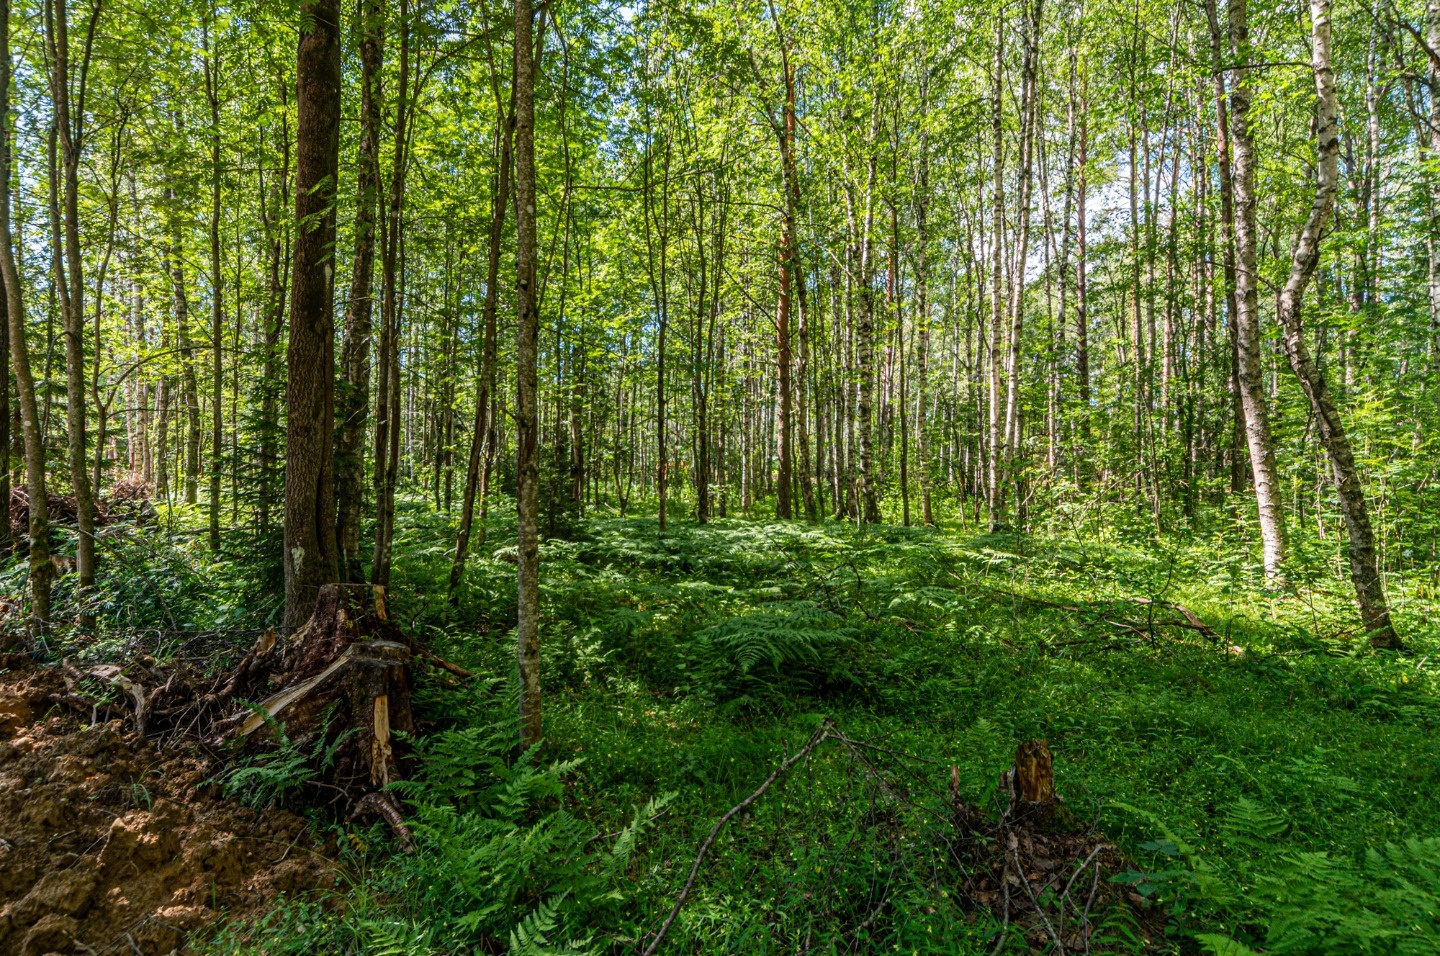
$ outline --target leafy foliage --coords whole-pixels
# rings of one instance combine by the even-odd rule
[[[696,633],[692,653],[704,687],[710,688],[719,697],[733,697],[748,701],[808,688],[816,679],[832,675],[839,665],[839,653],[854,640],[848,630],[838,626],[834,617],[812,603],[779,601],[764,605],[764,610],[738,615]]]
[[[347,737],[356,732],[356,728],[348,728],[327,741],[330,719],[335,705],[331,705],[324,716],[321,727],[307,750],[301,741],[292,740],[283,723],[256,705],[255,711],[263,717],[275,747],[260,754],[244,756],[233,762],[216,778],[224,795],[259,810],[283,803],[288,796],[299,791],[333,765],[335,756]]]
[[[1432,754],[1440,681],[1425,660],[1432,639],[1413,629],[1420,656],[1407,659],[1351,653],[1344,596],[1279,594],[1226,542],[1178,538],[1150,547],[1113,533],[1081,541],[1018,535],[968,537],[956,530],[675,523],[662,539],[652,519],[591,518],[575,541],[545,543],[543,600],[547,744],[516,759],[513,677],[489,676],[462,686],[421,683],[414,704],[430,728],[414,741],[417,773],[397,787],[419,846],[414,856],[391,855],[389,830],[378,824],[344,839],[355,879],[321,917],[293,901],[263,925],[224,929],[222,951],[447,953],[515,946],[600,951],[631,945],[663,920],[703,833],[812,731],[820,714],[906,758],[892,779],[916,781],[903,804],[837,754],[821,755],[732,824],[716,844],[672,933],[678,949],[751,953],[759,940],[902,952],[977,954],[995,949],[998,923],[963,907],[934,826],[952,765],[966,801],[985,804],[1017,741],[1045,737],[1056,754],[1057,783],[1078,816],[1095,821],[1135,862],[1122,887],[1151,901],[1170,923],[1159,949],[1229,952],[1327,952],[1422,952],[1433,943],[1435,849],[1427,835],[1440,815]],[[397,555],[394,607],[439,654],[485,675],[513,675],[513,564],[473,561],[456,608],[439,599],[448,573],[447,522],[412,498]],[[1227,638],[1225,647],[1183,627],[1147,629],[1143,600],[1181,603]],[[1145,934],[1121,910],[1093,914],[1106,952],[1141,951]],[[196,590],[217,567],[166,597],[178,607],[202,607]],[[508,547],[511,524],[497,524],[487,548]],[[1380,925],[1406,932],[1364,941]]]

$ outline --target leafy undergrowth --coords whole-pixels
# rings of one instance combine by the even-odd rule
[[[1133,865],[1106,895],[1135,903],[1090,914],[1094,952],[1430,953],[1440,942],[1440,769],[1432,754],[1440,712],[1435,605],[1392,587],[1410,656],[1374,655],[1360,644],[1344,590],[1322,545],[1298,546],[1289,588],[1266,591],[1248,558],[1223,540],[1156,544],[969,535],[958,530],[730,522],[674,526],[663,538],[651,519],[590,518],[576,539],[543,546],[542,635],[547,740],[542,753],[513,760],[513,567],[500,552],[514,540],[495,530],[468,570],[457,609],[446,602],[448,519],[412,504],[396,544],[395,601],[441,655],[488,676],[466,685],[422,687],[416,708],[431,723],[416,777],[402,786],[418,852],[401,856],[383,825],[351,831],[349,889],[336,899],[294,903],[258,923],[232,925],[208,946],[213,952],[636,952],[663,923],[711,826],[828,718],[850,738],[871,743],[867,763],[843,748],[821,748],[719,834],[665,943],[666,952],[837,952],[968,953],[1045,948],[964,895],[944,816],[952,772],[964,801],[987,807],[1018,742],[1044,737],[1055,754],[1057,788],[1080,819],[1093,822]]]

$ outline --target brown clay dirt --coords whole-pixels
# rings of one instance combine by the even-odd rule
[[[66,695],[66,684],[58,671],[32,665],[20,655],[0,655],[0,954],[39,956],[52,953],[183,954],[192,935],[224,915],[241,918],[262,913],[283,893],[291,897],[335,886],[334,848],[318,843],[301,817],[283,810],[257,812],[219,797],[214,786],[200,786],[218,769],[195,744],[183,742],[163,753],[119,719],[99,723],[54,699]]]

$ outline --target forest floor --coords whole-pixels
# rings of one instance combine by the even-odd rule
[[[412,779],[399,786],[418,849],[402,855],[384,824],[352,829],[311,810],[312,834],[337,833],[342,888],[234,913],[237,918],[194,939],[209,953],[640,952],[674,906],[711,826],[827,726],[834,732],[722,830],[695,871],[688,897],[663,946],[670,953],[1008,952],[1101,952],[1434,953],[1440,946],[1440,771],[1432,743],[1440,718],[1440,615],[1433,600],[1392,581],[1398,623],[1413,652],[1378,656],[1364,647],[1327,544],[1299,542],[1287,588],[1267,589],[1231,534],[1164,544],[1093,532],[1083,541],[938,529],[728,522],[674,525],[663,537],[652,519],[590,518],[542,549],[546,742],[541,753],[513,760],[513,518],[497,517],[454,607],[445,599],[450,524],[419,501],[402,502],[391,600],[419,640],[482,677],[417,687]],[[1058,791],[1107,862],[1041,861],[1054,870],[986,883],[967,856],[955,806],[995,818],[997,777],[1032,738],[1049,742]],[[189,551],[165,559],[192,572],[170,593],[166,614],[187,618],[244,605],[241,573]],[[305,811],[303,788],[288,797],[291,810]]]
[[[219,798],[218,788],[207,784],[214,764],[188,743],[162,748],[125,726],[124,717],[82,706],[56,667],[38,667],[22,654],[0,655],[0,923],[0,952],[39,956],[50,952],[169,953],[216,921],[219,910],[238,920],[274,911],[278,897],[334,888],[338,871],[332,861],[336,852],[298,816],[283,809],[256,810]]]

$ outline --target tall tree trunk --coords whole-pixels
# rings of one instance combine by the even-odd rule
[[[26,338],[26,319],[11,230],[11,195],[13,184],[11,165],[12,128],[10,106],[11,69],[10,36],[10,0],[0,0],[0,275],[4,288],[9,352],[16,381],[22,430],[27,490],[30,502],[28,524],[31,601],[28,628],[32,639],[39,637],[48,626],[50,618],[50,583],[52,567],[50,562],[45,452],[35,385]]]
[[[320,586],[337,581],[333,457],[334,401],[333,254],[341,95],[340,16],[338,0],[304,0],[301,7],[302,29],[297,54],[296,84],[298,109],[295,213],[296,231],[291,298],[291,328],[287,352],[288,371],[284,549],[286,626],[298,627],[311,616]]]
[[[1003,257],[1004,214],[1003,59],[1005,28],[1004,18],[997,15],[994,59],[992,67],[991,116],[993,155],[991,262],[991,305],[989,347],[989,423],[987,491],[990,531],[1000,530],[1006,525],[1004,497],[1006,489],[1003,468],[1005,441],[1002,398],[1004,359],[1001,343],[1005,330],[1004,262]]]
[[[11,497],[12,432],[12,413],[10,379],[12,364],[0,377],[0,417],[0,501],[7,509],[5,519],[0,522],[0,557],[9,557],[15,545],[8,513]],[[0,355],[11,356],[9,322],[0,320]],[[7,111],[0,124],[0,150],[7,148],[8,138],[8,94],[0,102]],[[0,181],[0,190],[4,191],[8,211],[8,163],[0,163],[0,172],[5,175]],[[5,65],[0,65],[0,79],[8,84],[8,42],[2,47],[7,59]],[[0,28],[8,29],[8,0],[0,0],[6,7],[0,14]],[[23,414],[17,418],[24,433]],[[3,270],[0,270],[0,285],[3,285]],[[7,225],[5,243],[9,242]]]
[[[346,304],[342,358],[342,383],[337,396],[338,424],[335,435],[335,478],[340,576],[352,584],[364,580],[360,554],[360,524],[364,499],[364,443],[368,426],[375,240],[380,188],[378,139],[381,121],[381,73],[383,65],[384,0],[363,0],[357,11],[361,73],[360,139],[358,144],[355,243],[349,292]]]
[[[1286,548],[1284,518],[1260,360],[1260,321],[1258,297],[1255,161],[1249,114],[1251,97],[1249,65],[1252,61],[1245,0],[1229,0],[1230,53],[1240,65],[1231,69],[1231,133],[1234,168],[1232,186],[1235,212],[1234,227],[1236,254],[1235,296],[1236,300],[1237,375],[1258,509],[1266,577],[1279,577]]]
[[[1037,78],[1040,36],[1043,23],[1043,0],[1034,0],[1033,10],[1026,10],[1025,46],[1022,64],[1022,86],[1018,202],[1012,272],[1013,276],[1008,305],[1009,327],[1007,331],[1008,374],[1005,413],[1004,480],[1012,480],[1014,460],[1019,451],[1021,427],[1020,388],[1024,307],[1025,277],[1028,262],[1034,144],[1038,115]]]
[[[1077,462],[1077,474],[1083,477],[1086,473],[1090,454],[1091,422],[1091,391],[1089,350],[1087,210],[1088,186],[1088,75],[1082,71],[1079,96],[1076,166],[1076,287],[1075,312],[1077,397],[1079,405],[1078,424],[1082,462]]]
[[[1431,327],[1432,365],[1440,371],[1440,175],[1432,172],[1429,179],[1430,220],[1428,234],[1429,264],[1428,280]],[[1429,150],[1432,161],[1440,155],[1440,96],[1435,93],[1440,90],[1440,55],[1430,51],[1440,51],[1440,0],[1426,0],[1426,24],[1428,75],[1430,89],[1428,123]]]
[[[196,504],[198,499],[198,461],[200,430],[200,414],[193,344],[190,334],[190,314],[183,260],[183,242],[180,228],[178,202],[174,188],[169,186],[165,192],[168,239],[162,255],[172,287],[172,298],[181,369],[181,397],[187,413],[184,432],[184,499],[187,504]]]
[[[267,289],[265,310],[261,322],[262,365],[259,385],[260,397],[256,524],[261,536],[270,533],[276,481],[279,389],[274,387],[280,368],[279,344],[286,320],[287,293],[292,262],[289,231],[287,224],[290,202],[291,139],[289,133],[287,111],[281,113],[281,169],[278,177],[279,195],[273,210],[266,184],[264,163],[259,163],[257,171],[259,205],[267,249]],[[280,84],[282,103],[288,100],[288,89],[283,80]]]
[[[380,382],[378,387],[374,485],[375,491],[375,533],[371,572],[371,583],[386,585],[389,581],[393,535],[394,499],[398,477],[398,452],[400,431],[403,425],[399,412],[401,407],[399,366],[401,325],[399,286],[400,249],[403,243],[402,216],[408,153],[408,132],[412,109],[410,83],[410,13],[407,0],[399,0],[399,57],[391,171],[385,214],[380,234],[382,240],[381,283],[382,332],[379,359]]]
[[[929,425],[927,417],[929,368],[931,335],[929,309],[928,215],[929,205],[929,152],[927,122],[928,117],[930,66],[922,54],[920,90],[920,119],[921,131],[918,144],[917,193],[915,203],[916,231],[915,245],[916,291],[915,321],[918,326],[917,408],[916,427],[922,518],[924,525],[933,525],[931,466],[929,442]]]
[[[211,46],[208,19],[203,34],[206,55],[204,65],[206,94],[210,111],[211,167],[211,212],[209,233],[211,277],[211,357],[211,449],[209,467],[209,544],[212,551],[220,548],[220,498],[222,469],[223,415],[223,369],[222,365],[223,287],[220,234],[222,172],[221,163],[221,133],[219,107],[219,53]],[[240,303],[236,300],[237,315]]]
[[[852,278],[859,286],[861,305],[860,323],[856,332],[855,363],[859,384],[855,418],[856,442],[858,446],[858,482],[860,517],[865,524],[878,523],[877,478],[873,449],[874,341],[875,298],[872,277],[874,253],[873,235],[878,138],[880,127],[879,89],[872,97],[870,130],[867,142],[867,176],[864,196],[863,225],[860,238],[858,275]]]
[[[1234,199],[1229,124],[1225,93],[1224,37],[1216,9],[1216,0],[1206,0],[1206,11],[1210,33],[1212,69],[1217,130],[1216,146],[1221,205],[1221,238],[1226,316],[1230,344],[1229,389],[1231,400],[1231,431],[1230,492],[1238,495],[1244,486],[1245,464],[1242,454],[1244,447],[1244,415],[1238,378],[1238,316],[1235,247]]]
[[[533,49],[533,13],[531,0],[515,0],[514,75],[516,130],[517,277],[516,282],[517,346],[516,376],[517,500],[518,567],[517,578],[517,659],[520,690],[520,747],[523,751],[539,743],[542,733],[539,639],[538,470],[538,327],[536,273],[535,75]]]
[[[1277,299],[1277,317],[1282,327],[1285,352],[1315,415],[1322,443],[1329,458],[1348,535],[1350,571],[1362,619],[1373,647],[1396,650],[1403,646],[1392,625],[1377,564],[1374,536],[1362,487],[1352,449],[1323,371],[1314,364],[1303,334],[1302,307],[1304,294],[1320,259],[1320,242],[1334,208],[1338,179],[1338,104],[1332,60],[1332,33],[1329,0],[1310,0],[1312,62],[1318,98],[1316,194],[1306,221],[1294,245],[1289,276]]]
[[[87,417],[85,383],[83,276],[79,238],[78,170],[84,144],[83,139],[85,107],[83,95],[100,8],[98,3],[92,6],[79,73],[80,95],[72,105],[70,90],[71,77],[68,17],[65,0],[53,0],[53,12],[47,3],[47,14],[54,16],[49,32],[53,119],[64,159],[64,256],[59,255],[62,238],[55,234],[57,292],[60,300],[66,353],[68,455],[77,514],[76,601],[80,608],[80,626],[87,627],[94,623],[87,604],[95,579],[94,505],[87,464]]]
[[[818,517],[812,477],[806,392],[809,369],[810,322],[805,268],[799,244],[798,222],[800,199],[799,172],[795,154],[796,102],[794,66],[790,59],[789,43],[781,24],[777,8],[772,1],[770,8],[780,52],[783,77],[783,98],[782,115],[778,123],[770,118],[779,143],[785,199],[782,269],[789,269],[790,277],[781,281],[790,283],[798,316],[799,357],[794,369],[793,394],[794,425],[792,459],[807,520],[813,523]]]
[[[492,208],[487,257],[487,273],[483,311],[482,355],[477,386],[477,398],[461,515],[449,581],[449,591],[452,601],[458,597],[456,590],[463,574],[474,520],[477,493],[483,498],[490,460],[494,457],[493,397],[497,348],[497,316],[499,269],[513,157],[514,117],[513,82],[511,106],[498,122],[496,132],[497,174],[493,182]]]
[[[787,520],[793,517],[792,500],[792,465],[793,415],[792,404],[790,319],[791,303],[791,273],[789,259],[788,230],[783,230],[780,241],[778,278],[779,288],[776,317],[776,335],[779,401],[778,408],[777,451],[778,467],[776,517]]]

